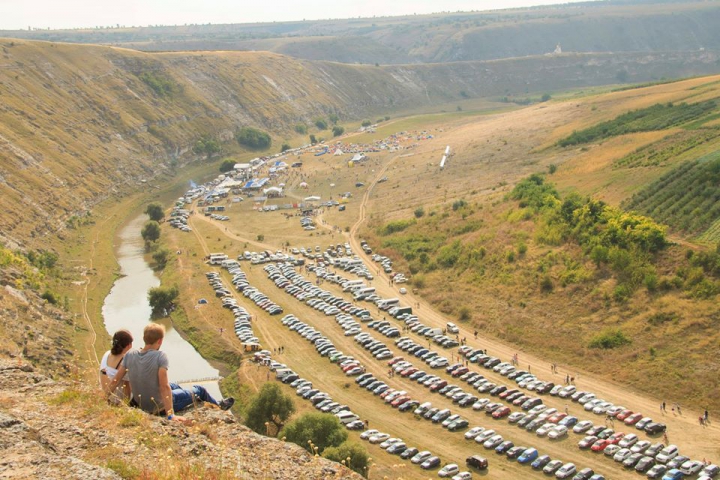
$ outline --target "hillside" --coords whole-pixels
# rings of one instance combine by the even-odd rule
[[[237,52],[150,54],[116,48],[8,40],[2,40],[3,56],[0,65],[0,154],[4,160],[0,168],[1,239],[16,244],[41,240],[43,236],[87,221],[94,204],[125,192],[128,187],[142,188],[160,175],[169,175],[188,162],[208,157],[194,148],[200,138],[213,138],[223,150],[212,158],[241,153],[233,135],[241,126],[252,125],[271,132],[276,139],[293,139],[292,127],[299,123],[312,124],[315,118],[337,113],[342,122],[358,121],[367,116],[387,114],[405,109],[463,101],[465,97],[522,96],[535,92],[612,83],[620,70],[633,80],[644,81],[675,75],[692,75],[717,71],[718,56],[705,52],[692,54],[623,55],[563,55],[491,62],[465,62],[435,65],[378,67],[302,61],[274,54]],[[320,137],[329,136],[329,132],[311,131]]]
[[[460,12],[394,17],[364,18],[246,24],[133,27],[119,26],[101,29],[10,31],[0,32],[0,36],[56,41],[107,44],[149,51],[224,50],[256,50],[271,51],[304,59],[366,64],[441,63],[460,61],[487,60],[545,54],[553,51],[558,43],[565,52],[655,53],[673,51],[697,52],[720,50],[720,38],[715,27],[720,21],[720,7],[714,2],[690,1],[635,1],[590,2],[542,7],[475,12]]]

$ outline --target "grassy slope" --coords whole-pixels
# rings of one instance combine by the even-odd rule
[[[713,328],[719,315],[715,299],[698,300],[679,290],[651,294],[642,287],[626,302],[616,302],[612,295],[618,279],[606,268],[596,268],[573,243],[554,248],[536,242],[537,225],[523,216],[514,202],[503,201],[503,195],[516,180],[533,171],[542,171],[551,162],[561,166],[552,178],[563,190],[591,194],[615,205],[682,161],[706,154],[706,144],[664,164],[636,168],[617,168],[615,161],[639,147],[658,141],[678,130],[625,135],[583,148],[561,149],[550,147],[556,140],[578,129],[612,118],[628,110],[658,103],[692,98],[698,92],[716,88],[713,78],[608,94],[548,105],[543,112],[538,106],[484,121],[457,129],[449,141],[457,153],[440,179],[431,167],[417,168],[436,159],[429,153],[412,162],[418,174],[410,183],[391,181],[376,189],[370,209],[375,214],[361,234],[376,247],[397,259],[399,271],[409,271],[409,265],[386,240],[397,237],[401,246],[419,236],[429,237],[430,258],[438,261],[439,247],[460,240],[464,254],[471,253],[471,263],[423,274],[421,293],[442,311],[457,318],[465,306],[472,313],[469,325],[562,364],[572,364],[658,395],[679,398],[694,405],[717,404],[712,392],[717,386],[717,364],[708,354],[720,341]],[[632,344],[610,352],[587,348],[591,337],[609,327],[619,327],[634,340]],[[688,267],[684,247],[678,244],[656,258],[658,275],[671,277],[681,267]],[[391,237],[378,236],[377,228],[394,219],[410,218],[417,205],[424,205],[426,216],[414,226]],[[556,288],[551,294],[541,292],[541,268],[549,272]],[[471,206],[454,212],[449,205],[462,196]],[[521,242],[529,247],[525,256],[517,253]],[[507,258],[508,251],[515,251],[516,261],[509,262]]]

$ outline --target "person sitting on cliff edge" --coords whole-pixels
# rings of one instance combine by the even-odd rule
[[[165,335],[165,326],[155,323],[151,323],[145,327],[143,334],[144,346],[141,350],[132,350],[125,355],[114,378],[106,391],[106,397],[109,398],[126,375],[128,376],[132,394],[131,406],[137,407],[149,413],[165,417],[169,420],[175,420],[186,423],[186,418],[173,414],[194,404],[197,400],[210,403],[218,406],[223,410],[227,410],[234,404],[234,400],[231,396],[219,402],[212,397],[204,387],[196,385],[189,390],[169,382],[168,377],[169,362],[166,353],[160,351]]]

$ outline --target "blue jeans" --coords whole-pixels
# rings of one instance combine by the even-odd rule
[[[208,402],[218,406],[218,403],[207,391],[204,387],[195,384],[190,390],[181,388],[178,384],[170,383],[173,403],[173,411],[178,412],[186,408],[194,403],[194,398],[200,401]]]

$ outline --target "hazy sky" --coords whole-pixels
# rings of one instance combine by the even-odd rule
[[[321,19],[431,13],[441,11],[467,11],[565,3],[561,0],[329,0],[113,0],[0,0],[0,29],[55,28],[65,28],[107,26],[119,24],[127,26],[168,25],[192,23],[234,23]]]

